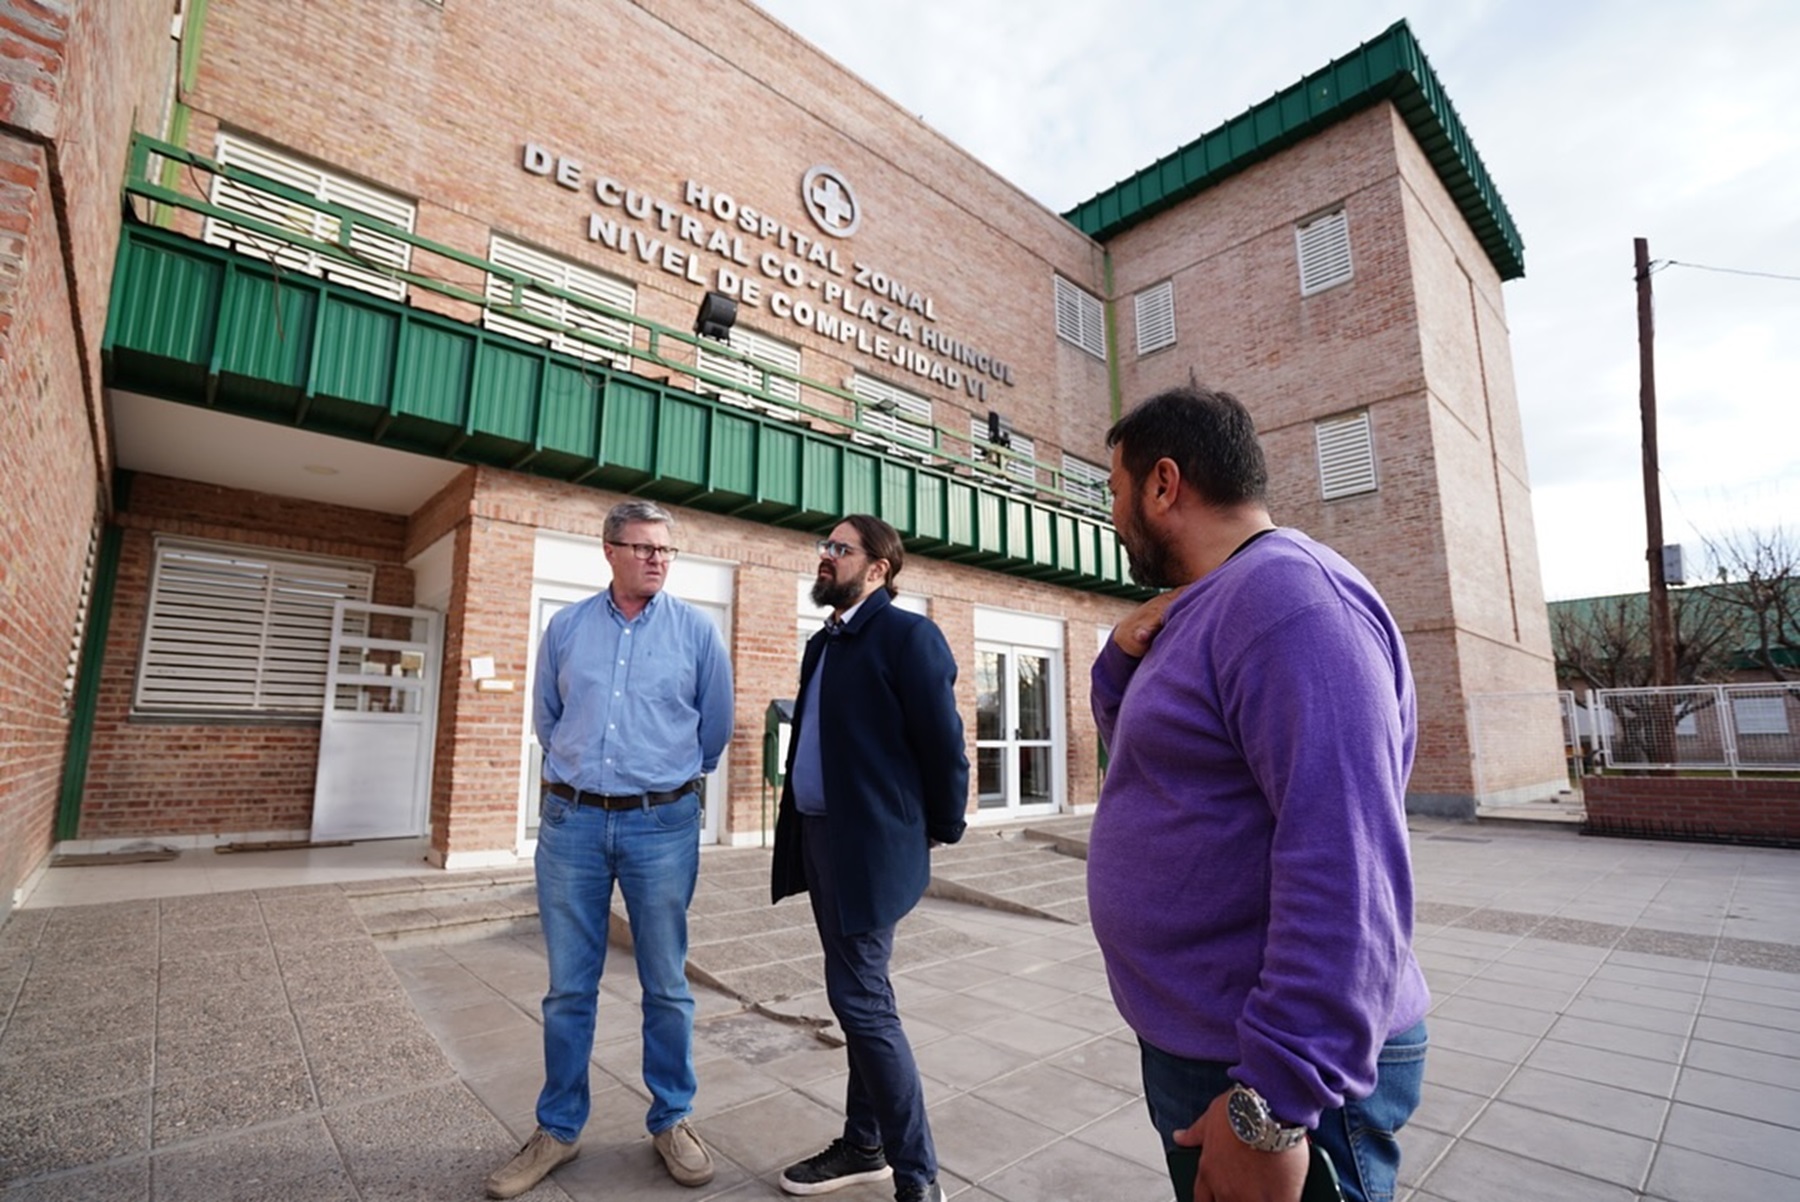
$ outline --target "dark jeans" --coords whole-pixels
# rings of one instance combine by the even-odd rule
[[[1378,1053],[1377,1082],[1370,1096],[1324,1112],[1311,1138],[1329,1153],[1348,1202],[1391,1202],[1396,1186],[1401,1153],[1395,1136],[1416,1109],[1421,1095],[1427,1046],[1427,1029],[1423,1021],[1389,1040]],[[1174,1147],[1173,1133],[1194,1123],[1214,1099],[1232,1087],[1228,1063],[1187,1059],[1163,1051],[1140,1039],[1146,1099],[1153,1123],[1166,1149]]]
[[[806,881],[824,954],[828,1001],[845,1035],[849,1072],[844,1139],[859,1146],[882,1146],[899,1180],[923,1183],[937,1179],[938,1165],[926,1116],[922,1087],[911,1047],[902,1029],[888,973],[895,931],[891,926],[860,934],[844,934],[838,916],[835,872],[828,853],[827,818],[804,815],[802,835]]]

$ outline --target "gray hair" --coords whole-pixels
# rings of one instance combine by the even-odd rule
[[[617,503],[607,514],[603,529],[603,538],[608,541],[619,541],[625,526],[634,523],[658,523],[673,529],[676,523],[672,515],[654,502],[641,499],[634,499]]]

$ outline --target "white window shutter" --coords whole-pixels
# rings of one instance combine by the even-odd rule
[[[1105,506],[1108,500],[1106,488],[1109,470],[1065,453],[1062,458],[1063,491],[1079,500],[1095,506]]]
[[[1172,281],[1165,281],[1135,294],[1134,303],[1138,355],[1144,355],[1175,344],[1176,336]]]
[[[351,562],[265,556],[252,547],[158,539],[155,550],[150,599],[134,704],[135,713],[273,714],[322,712],[333,606],[338,599],[370,600],[374,569]]]
[[[706,372],[733,380],[748,388],[756,388],[798,404],[800,397],[798,382],[781,376],[769,375],[764,389],[764,374],[753,365],[758,362],[799,374],[802,354],[798,347],[735,325],[728,333],[728,345],[753,362],[747,362],[712,351],[703,340],[697,349],[697,365]],[[752,394],[724,391],[703,381],[698,384],[698,390],[737,406],[762,412],[786,421],[800,420],[798,410],[772,404]]]
[[[410,266],[411,243],[358,223],[352,227],[348,246],[366,266],[345,262],[307,245],[281,241],[272,236],[209,217],[204,224],[203,239],[297,272],[341,282],[362,290],[396,299],[404,298],[406,285],[383,269],[406,271]],[[416,205],[233,135],[220,134],[217,153],[218,163],[258,174],[327,203],[371,217],[410,232],[415,228]],[[342,224],[338,217],[217,174],[213,177],[209,201],[311,240],[339,243]]]
[[[1302,296],[1310,295],[1349,281],[1353,275],[1347,217],[1345,210],[1339,209],[1296,226],[1296,234],[1301,290]]]
[[[1322,498],[1328,500],[1375,491],[1378,486],[1369,413],[1363,412],[1324,420],[1315,423],[1315,429]]]
[[[850,390],[864,405],[859,418],[864,428],[889,440],[881,444],[911,458],[925,458],[917,452],[934,450],[936,442],[933,426],[933,409],[930,399],[857,372],[850,379]]]
[[[511,269],[543,283],[622,312],[635,313],[636,290],[633,285],[494,234],[490,242],[489,257],[495,265]],[[566,298],[527,287],[518,288],[517,307],[569,329],[592,333],[624,347],[632,346],[635,328],[630,322],[603,313]],[[483,327],[591,361],[609,363],[628,370],[629,358],[604,346],[549,329],[489,308],[483,312]],[[515,285],[509,278],[489,272],[484,292],[491,305],[513,306]]]
[[[1098,298],[1057,275],[1054,279],[1054,293],[1057,336],[1103,361],[1106,357],[1106,346],[1103,305]]]
[[[1012,478],[1036,488],[1035,441],[1015,431],[1011,435],[1007,449],[1013,454],[1005,458],[1003,470]],[[982,460],[988,441],[989,424],[985,418],[971,418],[971,440],[975,459]]]

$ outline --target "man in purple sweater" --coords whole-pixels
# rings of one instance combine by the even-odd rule
[[[1111,757],[1091,836],[1088,881],[1092,920],[1117,1006],[1140,1040],[1148,1109],[1173,1163],[1197,1149],[1196,1202],[1296,1202],[1308,1171],[1307,1135],[1331,1155],[1347,1196],[1358,1202],[1389,1202],[1400,1161],[1394,1134],[1417,1106],[1425,1066],[1427,989],[1411,948],[1413,893],[1403,796],[1415,749],[1415,698],[1402,639],[1380,597],[1357,570],[1327,547],[1273,523],[1265,504],[1266,468],[1249,413],[1229,394],[1185,387],[1146,400],[1109,430],[1114,523],[1138,583],[1169,589],[1120,622],[1092,669],[1092,710]]]

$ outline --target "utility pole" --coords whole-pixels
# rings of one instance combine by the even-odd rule
[[[1663,531],[1661,511],[1654,369],[1654,331],[1650,263],[1646,238],[1634,238],[1640,365],[1640,409],[1642,429],[1642,467],[1646,515],[1652,686],[1669,687],[1675,684],[1675,653],[1663,556]]]

